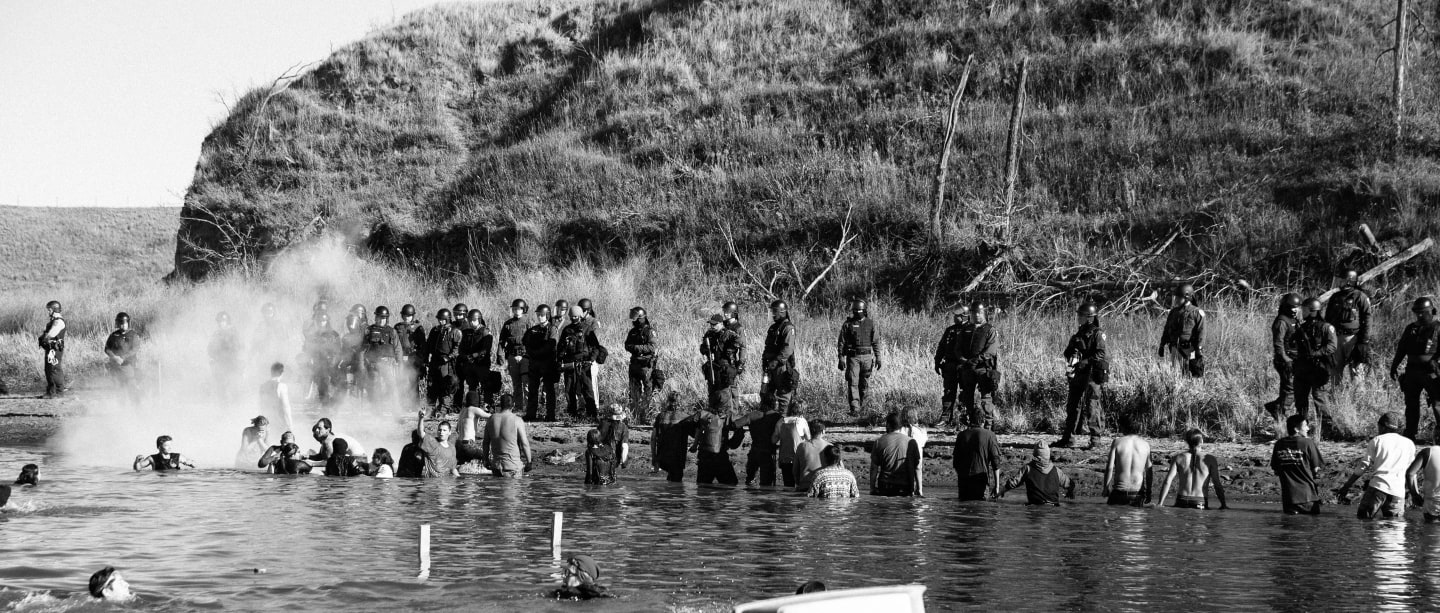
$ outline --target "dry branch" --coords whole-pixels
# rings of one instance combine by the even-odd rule
[[[958,124],[961,104],[971,71],[974,56],[972,54],[967,57],[960,80],[953,94],[947,118],[944,139],[935,178],[935,187],[936,193],[930,217],[930,238],[937,243],[943,239],[941,222],[950,155]]]
[[[808,284],[801,297],[802,303],[835,266],[841,254],[848,245],[856,239],[858,235],[852,235],[854,206],[853,201],[848,208],[846,218],[842,225],[842,234],[837,246],[833,251],[831,261],[825,269]],[[796,281],[800,280],[797,275]]]
[[[1009,240],[1013,213],[1014,213],[1016,184],[1018,180],[1019,152],[1024,108],[1025,85],[1028,72],[1029,57],[1021,59],[1014,95],[1007,140],[1006,169],[1006,185],[1004,195],[1004,203],[1005,211],[1000,239],[1003,243]]]
[[[1427,237],[1422,241],[1358,276],[1357,283],[1363,284],[1418,255],[1433,246],[1433,239]],[[1339,289],[1333,288],[1318,296],[1321,301],[1325,301]]]

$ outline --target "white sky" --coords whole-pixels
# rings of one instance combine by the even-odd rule
[[[202,139],[225,113],[225,104],[253,86],[267,84],[292,65],[312,62],[413,10],[436,3],[432,0],[143,0],[0,0],[0,205],[123,206],[179,205],[191,178]]]

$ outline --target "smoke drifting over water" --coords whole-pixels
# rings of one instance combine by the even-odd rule
[[[401,281],[392,270],[351,255],[337,239],[282,255],[272,264],[265,280],[245,280],[231,275],[173,293],[151,321],[136,323],[144,331],[137,360],[140,392],[131,393],[103,380],[81,392],[87,412],[67,422],[57,439],[58,450],[83,464],[110,466],[127,465],[138,454],[155,454],[157,436],[173,436],[172,448],[203,468],[234,468],[243,430],[257,414],[269,417],[268,444],[277,444],[282,433],[291,428],[302,450],[319,448],[309,429],[318,417],[331,417],[337,432],[358,438],[368,452],[379,446],[394,448],[409,440],[404,431],[413,425],[415,401],[364,402],[337,392],[334,405],[323,407],[305,400],[310,386],[303,341],[317,298],[327,297],[331,328],[343,335],[345,315],[353,304],[363,304],[369,317],[380,304],[391,308],[391,325],[398,321],[401,303],[416,303],[422,323],[427,306],[443,303],[439,291],[416,296],[419,283]],[[261,389],[274,362],[284,363],[294,422],[288,426],[278,413],[262,408]],[[229,316],[239,348],[233,369],[211,361],[209,346],[218,329],[217,317],[222,311]],[[266,322],[261,308],[273,303],[275,318]],[[114,304],[113,311],[126,311],[125,304]],[[255,469],[253,457],[246,468]]]

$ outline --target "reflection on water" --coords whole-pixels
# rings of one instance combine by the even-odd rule
[[[1089,500],[1057,508],[955,501],[953,488],[927,487],[930,498],[811,501],[790,493],[629,480],[611,488],[587,488],[573,478],[539,477],[517,482],[477,477],[432,482],[275,476],[221,470],[163,475],[67,465],[65,459],[47,456],[41,488],[17,492],[18,511],[0,513],[0,609],[69,611],[96,606],[79,596],[90,573],[107,563],[119,566],[145,600],[135,608],[176,611],[261,608],[387,610],[575,611],[575,605],[542,599],[556,579],[548,545],[551,511],[565,512],[565,550],[590,552],[602,562],[602,580],[622,596],[619,600],[585,604],[585,611],[722,611],[739,601],[788,593],[805,580],[818,579],[836,588],[924,582],[932,611],[975,607],[1035,610],[1217,610],[1416,609],[1440,593],[1440,526],[1354,520],[1351,507],[1328,508],[1322,517],[1282,516],[1274,504],[1224,512],[1110,507]],[[432,565],[429,580],[419,582],[416,538],[421,523],[432,525]],[[0,471],[38,453],[0,448]]]

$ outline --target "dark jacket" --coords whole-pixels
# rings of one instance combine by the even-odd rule
[[[793,368],[795,364],[793,341],[795,327],[788,316],[773,323],[768,330],[764,348],[762,354],[762,367],[768,370],[775,370],[785,366]]]
[[[654,332],[647,320],[632,326],[627,334],[624,344],[625,350],[630,353],[631,364],[642,364],[648,366],[653,365],[655,357]]]
[[[852,316],[842,323],[837,340],[837,354],[842,358],[860,355],[873,354],[878,361],[880,357],[880,343],[871,318],[867,315],[857,318]]]

